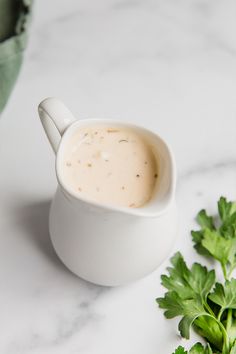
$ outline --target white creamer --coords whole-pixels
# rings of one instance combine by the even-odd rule
[[[62,102],[55,98],[48,98],[39,104],[39,114],[46,133],[56,156],[56,172],[58,183],[57,191],[51,205],[49,221],[49,229],[53,245],[59,257],[70,270],[85,280],[102,285],[114,286],[124,284],[138,279],[153,271],[167,256],[173,244],[177,230],[177,224],[175,200],[176,173],[173,155],[166,142],[153,132],[136,125],[107,119],[85,119],[76,120]],[[92,139],[97,135],[105,134],[106,129],[107,139],[103,147],[99,145],[99,139]],[[128,149],[127,142],[119,142],[119,140],[128,140],[130,144]],[[117,175],[110,180],[109,172]],[[81,141],[89,143],[81,146]],[[109,129],[118,131],[108,132]],[[111,164],[109,168],[107,158]]]

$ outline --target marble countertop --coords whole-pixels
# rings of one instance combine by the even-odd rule
[[[54,158],[37,116],[37,105],[46,96],[56,96],[62,99],[78,117],[102,117],[133,121],[155,130],[169,142],[175,154],[178,170],[177,201],[179,213],[179,232],[173,252],[180,249],[189,262],[202,259],[193,251],[189,230],[195,226],[194,217],[199,208],[206,207],[214,213],[219,195],[225,195],[232,199],[236,198],[236,20],[236,3],[230,0],[223,1],[207,0],[111,0],[89,1],[85,0],[57,1],[37,0],[35,4],[30,40],[20,77],[0,122],[0,343],[0,354],[171,354],[175,347],[181,344],[188,346],[197,339],[193,334],[189,342],[182,340],[177,334],[177,320],[167,321],[155,303],[155,298],[164,294],[160,284],[160,275],[168,265],[168,260],[150,276],[128,286],[116,288],[98,287],[81,280],[69,272],[57,258],[50,242],[47,225],[49,204],[56,188],[56,180],[54,170]]]

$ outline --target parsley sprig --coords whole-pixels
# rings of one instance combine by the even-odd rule
[[[167,268],[169,274],[161,276],[162,284],[167,290],[164,297],[158,298],[156,300],[160,308],[164,309],[164,314],[166,318],[173,318],[177,316],[181,317],[178,327],[180,333],[182,337],[189,339],[191,327],[207,341],[206,347],[199,343],[195,344],[188,353],[183,347],[178,347],[174,354],[236,354],[236,279],[232,278],[232,273],[236,266],[236,202],[230,202],[222,196],[218,202],[218,217],[215,218],[207,214],[205,210],[201,210],[197,216],[197,221],[201,228],[199,230],[191,232],[195,248],[198,253],[204,256],[211,258],[220,263],[224,278],[224,283],[217,282],[215,270],[209,270],[204,266],[198,263],[194,263],[191,268],[188,268],[181,253],[176,253],[171,259],[171,267]]]
[[[213,353],[208,343],[205,349],[202,344],[198,343],[197,343],[190,349],[189,354],[213,354]],[[179,346],[175,351],[173,354],[188,354],[188,353],[183,347]]]

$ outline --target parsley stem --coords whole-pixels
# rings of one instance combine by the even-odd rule
[[[226,327],[226,331],[228,332],[232,324],[232,310],[230,307],[228,310],[227,316]]]
[[[221,308],[218,314],[217,318],[220,322],[221,318],[221,317],[223,313],[224,309],[222,308]]]
[[[224,326],[221,321],[216,318],[215,315],[213,316],[209,314],[207,314],[205,315],[215,320],[221,330],[223,338],[222,354],[229,354],[230,345],[229,342],[229,337],[225,327]]]
[[[226,263],[222,263],[221,261],[221,265],[223,273],[225,280],[229,279],[228,278],[227,272],[227,268],[225,264]]]
[[[205,315],[215,320],[215,322],[219,325],[219,329],[220,327],[222,333],[223,339],[222,354],[229,354],[230,345],[229,342],[229,337],[225,327],[224,326],[221,321],[216,318],[215,315],[213,316],[209,314],[210,315]]]
[[[223,324],[219,321],[217,321],[219,325],[219,326],[221,329],[224,340],[223,343],[222,354],[228,354],[229,352],[229,340],[228,333],[227,333],[225,328]]]
[[[205,308],[211,315],[215,317],[215,314],[214,313],[208,304],[206,300],[204,303]]]
[[[236,266],[236,263],[233,263],[230,268],[228,274],[228,279],[231,277],[232,273]]]

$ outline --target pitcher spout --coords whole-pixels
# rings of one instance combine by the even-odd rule
[[[158,169],[158,173],[157,180],[153,193],[152,198],[145,204],[139,208],[135,208],[126,210],[129,214],[136,215],[146,217],[158,217],[162,215],[168,211],[175,203],[176,175],[176,166],[173,154],[171,149],[167,143],[161,138],[156,134],[145,129],[142,129],[142,133],[150,143],[157,162]]]

